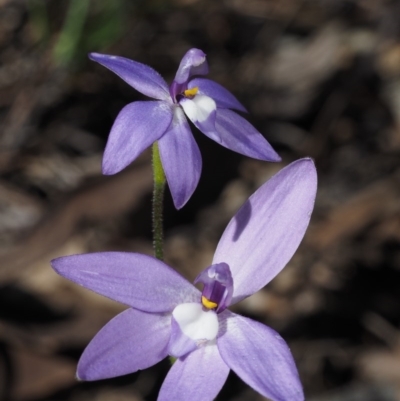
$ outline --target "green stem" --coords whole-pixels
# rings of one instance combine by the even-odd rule
[[[157,141],[152,145],[153,167],[153,175],[154,179],[153,196],[153,209],[152,213],[153,223],[153,245],[155,257],[160,260],[163,260],[163,202],[165,185],[166,179],[161,160]]]
[[[156,141],[152,147],[153,176],[154,177],[153,198],[153,215],[152,213],[153,221],[153,245],[155,257],[163,261],[163,204],[164,192],[166,180],[160,156],[158,144]],[[175,363],[176,358],[171,356],[169,358],[171,365]]]

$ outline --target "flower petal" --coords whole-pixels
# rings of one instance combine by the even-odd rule
[[[181,357],[198,347],[204,346],[209,341],[213,341],[217,337],[219,326],[217,314],[213,311],[205,311],[200,303],[185,303],[177,306],[172,313],[172,327],[171,336],[168,348],[169,354],[175,357]]]
[[[89,56],[90,59],[97,62],[110,70],[116,74],[131,86],[143,94],[155,99],[164,100],[170,97],[168,85],[158,72],[146,65],[123,57],[94,53],[90,53]]]
[[[284,168],[256,191],[241,208],[231,220],[221,238],[214,256],[213,264],[225,262],[230,266],[234,283],[233,303],[238,301],[252,294],[264,286],[278,274],[289,261],[298,247],[308,226],[315,199],[317,186],[317,178],[314,164],[311,159],[301,159]]]
[[[214,81],[204,78],[193,78],[188,84],[189,89],[196,87],[198,87],[200,95],[205,95],[212,98],[216,103],[218,108],[224,108],[235,109],[243,112],[247,112],[244,106],[238,101],[234,95],[222,86]]]
[[[216,130],[215,122],[216,118],[216,110],[217,110],[215,101],[211,98],[207,96],[203,95],[197,95],[192,99],[185,98],[181,99],[180,104],[184,110],[186,115],[201,132],[208,136],[212,139],[218,141],[219,136]]]
[[[220,139],[219,143],[229,149],[244,155],[257,159],[275,162],[281,161],[280,156],[276,153],[272,147],[262,135],[246,120],[234,112],[228,109],[223,109],[217,108],[216,119],[215,125]]]
[[[189,337],[184,334],[179,326],[178,322],[172,317],[171,328],[171,334],[168,346],[168,354],[176,358],[182,357],[198,348],[197,341]]]
[[[204,75],[208,74],[208,64],[206,60],[206,56],[202,50],[194,48],[192,48],[184,55],[181,61],[175,77],[174,81],[179,84],[184,84],[189,80],[191,76],[196,75]]]
[[[117,301],[147,312],[171,312],[178,304],[186,302],[198,302],[201,296],[199,291],[174,270],[164,263],[150,256],[135,253],[115,252],[104,252],[87,254],[67,256],[55,259],[51,263],[54,269],[62,276],[81,285],[86,288]]]
[[[162,386],[158,397],[158,401],[212,401],[220,391],[227,378],[229,372],[229,368],[222,359],[215,344],[209,344],[189,354],[185,357],[177,360],[171,368]]]
[[[131,163],[141,153],[164,134],[171,122],[173,114],[172,110],[166,102],[158,101],[137,101],[129,104],[123,108],[117,117],[111,130],[105,150],[103,158],[103,173],[107,175],[115,174],[123,169]]]
[[[182,208],[190,198],[198,184],[202,167],[202,161],[199,149],[191,132],[189,125],[181,108],[176,107],[174,113],[174,117],[170,127],[166,133],[161,137],[158,143],[161,159],[176,209]]]
[[[221,317],[221,324],[227,325],[217,341],[218,347],[224,362],[246,383],[264,396],[274,401],[300,401],[304,400],[303,390],[291,352],[284,340],[272,329],[262,324],[235,314],[226,310]]]
[[[167,356],[167,346],[170,334],[170,314],[154,314],[143,312],[131,308],[118,315],[99,331],[84,351],[78,364],[77,375],[79,380],[96,380],[114,377],[131,373],[147,368],[159,362]]]

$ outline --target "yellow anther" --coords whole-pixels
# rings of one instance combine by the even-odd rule
[[[193,87],[193,88],[185,90],[184,92],[184,96],[189,98],[193,98],[198,92],[198,87]]]
[[[218,304],[207,299],[206,297],[202,296],[201,298],[203,306],[207,308],[208,309],[213,309],[217,307],[218,305]]]

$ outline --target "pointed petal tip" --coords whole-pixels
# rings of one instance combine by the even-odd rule
[[[194,192],[194,190],[189,193],[173,193],[175,192],[170,189],[170,190],[174,205],[177,210],[179,210],[181,209],[187,204]]]
[[[121,164],[115,162],[116,158],[114,152],[107,152],[107,146],[103,154],[102,164],[101,168],[102,172],[103,175],[108,176],[114,175],[120,172],[121,171],[130,164],[133,160],[126,162],[125,160],[125,163]]]
[[[274,163],[278,163],[282,162],[282,158],[273,148],[267,142],[268,146],[264,151],[264,155],[262,157],[258,157],[258,159],[265,161]]]
[[[55,258],[51,260],[50,259],[50,263],[53,268],[55,268],[57,264],[57,262],[59,258]]]
[[[99,53],[91,52],[89,53],[88,54],[88,58],[92,60],[95,60],[98,55],[100,55]]]
[[[304,157],[306,158],[299,159],[293,162],[289,165],[286,167],[295,168],[293,167],[299,168],[303,168],[309,170],[309,172],[316,176],[316,169],[314,160],[310,157]]]
[[[269,156],[269,161],[272,162],[277,163],[282,162],[282,158],[276,153],[275,155]]]
[[[81,363],[83,362],[82,356],[81,358],[78,362],[76,374],[75,373],[76,378],[79,382],[92,381],[105,379],[107,377],[101,377],[101,375],[97,374],[96,374],[95,370],[91,369],[90,370],[91,365]]]
[[[81,382],[86,381],[84,379],[79,376],[78,372],[76,372],[75,377],[78,382]]]
[[[102,174],[106,176],[114,175],[123,170],[121,169],[117,169],[112,167],[114,166],[110,166],[109,163],[108,163],[103,160],[102,167]]]
[[[76,379],[80,382],[96,380],[99,378],[91,378],[90,375],[82,365],[81,360],[79,360],[76,373],[75,375]]]
[[[101,165],[102,173],[102,174],[108,176],[116,174],[124,169],[122,168],[118,168],[118,166],[111,160],[107,156],[106,151],[103,155],[102,166]]]
[[[64,269],[65,265],[64,262],[67,257],[68,259],[68,256],[62,256],[64,257],[59,257],[51,260],[50,263],[50,264],[52,267],[58,274],[63,275],[62,273]]]
[[[106,58],[111,58],[115,56],[113,56],[104,54],[95,52],[92,52],[88,53],[88,58],[93,61],[98,62],[102,62],[100,61]]]
[[[262,134],[255,129],[249,122],[234,111],[229,109],[217,108],[215,127],[221,139],[221,145],[233,151],[258,160],[273,162],[277,162],[282,161],[280,157]],[[201,131],[215,141],[215,138],[210,136],[208,132]]]
[[[293,164],[297,163],[310,162],[313,164],[314,164],[314,159],[310,157],[305,157],[294,161]]]
[[[173,202],[176,209],[179,210],[183,208],[186,204],[188,202],[188,198],[187,200],[175,199],[173,199]]]
[[[179,210],[183,208],[187,203],[192,195],[194,191],[193,191],[189,194],[185,194],[181,192],[174,191],[172,187],[171,189],[171,184],[167,181],[168,183],[172,199],[176,210]]]
[[[309,157],[305,157],[294,161],[284,167],[282,170],[293,170],[293,172],[296,170],[301,173],[306,174],[311,178],[311,176],[316,183],[317,179],[317,173],[315,163],[313,158]]]
[[[71,261],[75,258],[80,256],[79,254],[76,254],[72,255],[62,256],[51,260],[50,263],[52,267],[55,271],[56,273],[65,278],[69,279],[68,274],[70,272],[71,266]]]

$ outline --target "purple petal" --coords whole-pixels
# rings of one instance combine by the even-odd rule
[[[141,153],[164,134],[171,122],[173,114],[170,106],[166,102],[158,101],[137,101],[129,104],[123,108],[117,117],[111,130],[103,157],[103,173],[107,175],[115,174],[123,169],[131,163]]]
[[[168,346],[168,354],[176,358],[183,356],[197,349],[197,345],[195,340],[187,336],[183,333],[175,319],[172,316],[171,330],[171,334]]]
[[[143,94],[155,99],[164,100],[170,97],[168,87],[165,81],[160,74],[150,67],[141,63],[123,57],[94,53],[90,53],[89,56],[90,59],[97,62],[110,70],[116,74],[131,86]]]
[[[219,108],[224,108],[235,109],[244,112],[248,112],[245,108],[236,98],[232,93],[219,84],[211,80],[204,78],[195,78],[188,83],[188,89],[190,89],[198,86],[199,92],[197,93],[211,97],[216,103]]]
[[[230,266],[234,283],[233,303],[238,301],[256,292],[276,276],[289,261],[300,244],[309,223],[315,200],[317,185],[317,178],[314,164],[311,159],[301,159],[284,168],[256,191],[241,208],[231,220],[221,238],[214,256],[213,264],[225,262]]]
[[[225,318],[226,330],[218,339],[217,344],[222,357],[226,364],[245,382],[265,397],[275,401],[300,401],[304,400],[303,390],[291,352],[284,340],[272,329],[253,320],[225,311],[220,318]]]
[[[216,129],[219,135],[220,139],[219,143],[229,149],[252,158],[274,162],[280,162],[281,158],[263,136],[246,120],[234,112],[228,109],[222,109],[218,108],[216,115]]]
[[[97,380],[119,376],[145,369],[159,362],[167,356],[167,346],[170,334],[171,318],[170,314],[154,314],[142,312],[131,308],[118,315],[99,331],[84,351],[78,364],[77,375],[79,380]]]
[[[229,372],[229,368],[222,359],[215,344],[209,344],[189,354],[185,357],[177,360],[171,368],[162,386],[158,397],[158,401],[212,401],[220,391],[227,378]]]
[[[199,302],[201,296],[199,291],[174,270],[164,263],[150,256],[135,253],[115,252],[96,253],[67,256],[56,259],[51,262],[54,269],[62,276],[81,285],[86,288],[117,301],[147,312],[171,312],[179,303],[190,302]]]
[[[176,208],[179,209],[183,207],[190,198],[198,184],[202,167],[202,161],[200,152],[191,132],[189,125],[183,112],[179,107],[176,107],[173,121],[168,131],[161,138],[158,143],[163,166],[174,202]]]

